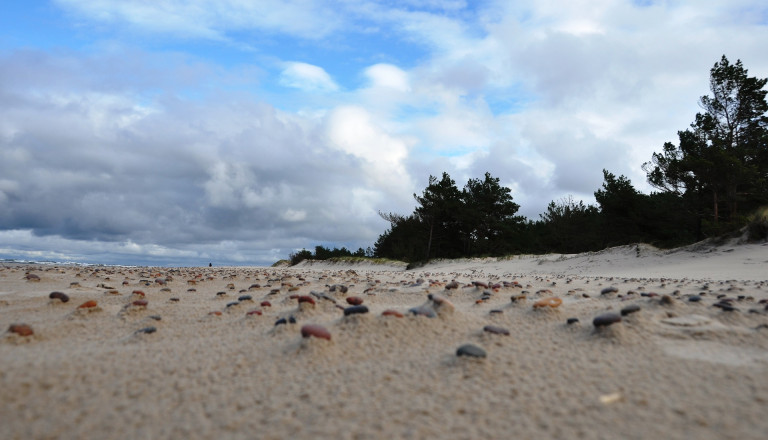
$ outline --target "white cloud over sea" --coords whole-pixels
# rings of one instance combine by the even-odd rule
[[[550,201],[570,195],[589,202],[602,181],[602,169],[628,176],[639,189],[649,191],[640,165],[693,121],[699,97],[708,93],[708,70],[722,55],[741,60],[753,76],[768,77],[764,43],[768,38],[768,6],[762,1],[632,1],[628,0],[485,2],[375,1],[304,2],[58,0],[17,4],[6,11],[0,41],[0,258],[52,259],[121,264],[268,264],[308,245],[370,247],[387,226],[376,211],[410,213],[415,205],[411,194],[422,191],[430,174],[450,173],[459,185],[488,171],[510,187],[523,215],[536,219]]]

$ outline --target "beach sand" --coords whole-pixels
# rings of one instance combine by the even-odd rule
[[[398,265],[304,263],[294,268],[147,268],[6,264],[0,266],[0,425],[2,439],[297,438],[371,439],[390,438],[763,439],[768,431],[768,244],[723,244],[659,251],[647,246],[626,246],[591,254],[441,261],[409,271]],[[321,325],[331,337],[302,336],[303,325]],[[484,351],[485,357],[457,356],[457,349],[469,344]],[[361,298],[369,313],[350,313],[347,297]],[[607,314],[622,321],[595,328],[594,318]],[[539,300],[559,298],[559,307],[533,307]],[[54,291],[67,295],[68,302],[48,297]],[[34,334],[23,336],[24,328],[14,324],[27,324]],[[92,299],[96,307],[78,308]]]

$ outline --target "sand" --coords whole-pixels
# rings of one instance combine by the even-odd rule
[[[295,268],[135,268],[5,264],[0,267],[0,422],[3,439],[134,438],[324,438],[355,439],[398,438],[566,438],[763,439],[768,431],[768,311],[768,244],[693,247],[663,252],[643,245],[615,248],[599,253],[435,262],[412,271],[400,266],[305,263]],[[630,305],[640,309],[608,327],[594,328],[593,318],[604,313],[619,313]],[[332,338],[302,337],[301,328],[314,323],[327,329]],[[467,343],[481,348],[488,355],[482,359],[455,355],[458,348]],[[350,295],[361,298],[369,313],[344,315]],[[35,333],[25,337],[6,330],[14,323],[28,324]],[[538,300],[553,297],[563,300],[559,307],[532,307]],[[408,310],[420,306],[437,316],[414,316]],[[488,324],[509,331],[509,336],[483,331]],[[69,302],[48,298],[54,290],[67,294]],[[77,307],[92,299],[98,306],[88,310]],[[309,296],[316,303],[300,302],[291,295]],[[386,310],[400,311],[405,317],[381,315]],[[40,281],[27,280],[27,274],[39,275]]]

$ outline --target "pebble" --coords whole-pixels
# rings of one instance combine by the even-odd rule
[[[240,295],[242,296],[238,297],[238,301],[252,301],[252,296],[250,295]]]
[[[138,295],[144,297],[145,295],[145,293],[143,291],[139,290],[135,290],[131,292],[133,293],[131,294]]]
[[[363,299],[357,296],[346,297],[346,302],[351,305],[355,306],[363,304]]]
[[[414,307],[408,310],[408,312],[414,315],[419,316],[425,316],[431,318],[435,318],[437,315],[434,310],[430,307],[424,306],[417,306],[419,307]]]
[[[271,307],[271,303],[268,301],[262,301],[260,304],[261,307]]]
[[[388,309],[383,312],[382,311],[382,316],[394,316],[398,318],[402,318],[405,316],[400,312],[395,310],[389,309]]]
[[[89,300],[78,306],[78,309],[92,308],[97,306],[97,301],[93,300]]]
[[[641,310],[640,306],[636,304],[635,304],[627,306],[622,309],[621,310],[621,316],[626,316],[633,313],[637,312]]]
[[[324,327],[320,325],[314,324],[308,324],[301,327],[301,333],[303,338],[308,338],[311,336],[322,339],[331,340],[331,335],[329,331]]]
[[[157,330],[157,328],[153,326],[150,326],[143,328],[136,331],[136,333],[143,333],[148,334],[155,333]]]
[[[547,307],[556,308],[562,304],[562,299],[555,297],[551,297],[549,298],[544,298],[539,300],[533,304],[533,308],[540,308]]]
[[[466,344],[459,347],[456,352],[456,356],[464,356],[478,358],[484,358],[487,356],[485,350],[475,345],[471,344]]]
[[[226,305],[227,308],[233,307],[238,305],[241,304],[237,301],[233,302],[231,302],[227,304]]]
[[[738,311],[739,310],[730,303],[730,302],[725,301],[721,301],[712,305],[719,308],[723,311],[730,312],[734,311]]]
[[[491,325],[487,325],[482,329],[486,332],[494,334],[505,335],[510,335],[510,331],[507,329],[502,327]]]
[[[568,318],[566,322],[567,322],[568,325],[571,325],[579,322],[579,319],[574,317],[572,318]]]
[[[689,303],[690,302],[700,302],[702,298],[698,295],[693,295],[688,298]]]
[[[459,284],[457,281],[453,281],[447,284],[446,284],[445,288],[446,290],[457,289],[459,288]]]
[[[50,299],[58,299],[63,303],[65,303],[69,301],[69,297],[65,294],[63,292],[55,291],[56,292],[52,292],[49,296]]]
[[[344,315],[347,316],[355,314],[364,314],[369,312],[369,310],[367,306],[363,305],[357,305],[359,306],[354,306],[348,307],[344,309]]]
[[[617,314],[613,313],[605,313],[594,318],[593,323],[594,327],[600,327],[609,326],[615,323],[621,322],[622,320],[621,316]]]
[[[9,332],[14,333],[20,336],[30,336],[34,334],[32,327],[26,324],[20,323],[22,324],[11,324],[8,329]]]
[[[40,281],[40,277],[38,275],[34,274],[28,274],[24,277],[29,281],[38,282]]]
[[[141,307],[145,307],[148,305],[148,301],[146,300],[137,300],[130,303],[134,306]]]
[[[619,291],[618,287],[612,286],[611,287],[607,287],[601,290],[601,295],[603,295],[611,293],[615,293]]]
[[[252,310],[246,313],[246,316],[250,316],[254,315],[261,316],[263,312],[262,311],[257,309],[258,310]]]
[[[304,303],[308,303],[314,305],[316,304],[315,300],[310,296],[306,295],[303,295],[298,297],[298,302],[299,304]]]

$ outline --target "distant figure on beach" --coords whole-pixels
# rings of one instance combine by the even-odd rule
[[[212,263],[209,262],[209,267],[212,267]]]

